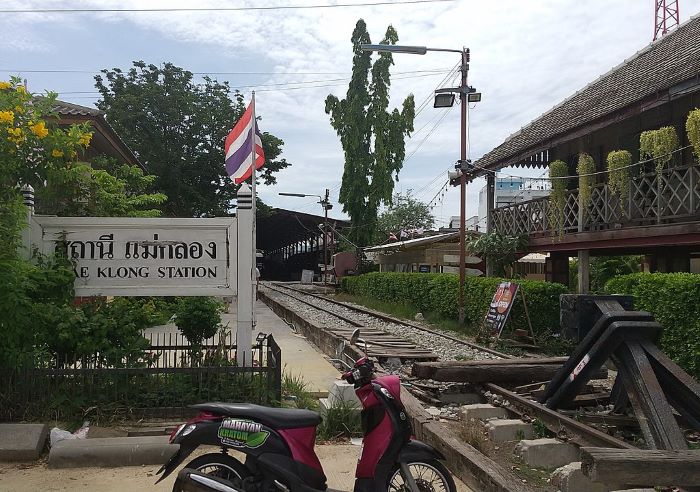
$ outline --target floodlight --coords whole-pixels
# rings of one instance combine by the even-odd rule
[[[434,108],[448,108],[454,106],[455,95],[452,93],[442,93],[435,95],[434,104]]]

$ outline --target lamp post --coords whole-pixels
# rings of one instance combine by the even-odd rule
[[[324,210],[324,223],[323,246],[324,253],[323,254],[323,283],[325,288],[327,285],[327,255],[328,217],[328,211],[333,207],[329,200],[329,189],[326,189],[324,197],[314,194],[290,193],[281,192],[278,194],[282,196],[303,197],[319,197],[319,204],[321,204]]]
[[[464,323],[464,296],[465,270],[466,242],[465,217],[466,211],[466,190],[467,172],[471,170],[470,162],[467,158],[467,116],[468,102],[479,102],[482,95],[466,84],[470,58],[470,51],[467,47],[460,50],[456,49],[428,48],[424,46],[405,46],[381,44],[362,44],[360,48],[364,51],[369,51],[425,55],[428,51],[461,53],[461,82],[459,87],[438,89],[435,96],[434,107],[438,108],[451,107],[454,103],[455,93],[459,93],[461,108],[461,124],[460,159],[455,167],[458,172],[458,176],[453,176],[450,172],[451,183],[455,184],[456,178],[459,178],[460,192],[460,249],[458,314],[460,323]]]

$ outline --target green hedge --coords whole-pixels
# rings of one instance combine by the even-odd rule
[[[376,272],[353,277],[344,277],[341,284],[342,290],[352,295],[369,297],[384,301],[408,305],[424,313],[434,313],[445,318],[456,318],[458,314],[458,276],[453,274],[403,273],[380,273]],[[524,291],[532,324],[536,335],[549,334],[559,330],[559,295],[567,292],[567,288],[560,284],[520,279],[516,281]],[[467,325],[478,326],[483,319],[498,285],[504,279],[477,277],[467,277],[465,283],[465,321]],[[511,312],[511,321],[516,327],[527,329],[527,324],[522,302],[517,300]]]
[[[652,313],[664,328],[661,345],[664,352],[696,379],[700,379],[700,274],[674,273],[669,274],[659,273],[638,273],[615,277],[606,284],[605,291],[610,294],[624,294],[634,296],[634,308]]]

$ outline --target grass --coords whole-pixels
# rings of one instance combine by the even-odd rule
[[[516,464],[515,465],[512,470],[520,477],[526,480],[528,483],[537,487],[545,487],[549,485],[551,470],[540,469],[531,467],[514,456],[512,461]]]
[[[293,375],[287,372],[285,367],[282,378],[282,390],[283,400],[283,406],[314,410],[318,411],[318,400],[311,395],[307,390],[307,384],[301,375]],[[294,404],[289,404],[289,400],[294,401]]]
[[[460,423],[458,430],[459,437],[465,442],[483,454],[486,454],[483,433],[481,424],[476,421],[472,420],[470,421],[465,421]]]
[[[361,429],[360,414],[355,402],[340,401],[326,411],[322,422],[319,428],[319,438],[323,440],[335,440],[342,437],[355,437],[361,434]]]
[[[340,293],[335,296],[336,301],[349,302],[391,315],[400,319],[414,321],[416,315],[419,311],[413,306],[406,304],[391,303],[364,296],[355,296],[344,293]],[[457,320],[449,318],[445,318],[433,313],[422,313],[426,321],[432,325],[442,329],[464,335],[473,335],[477,332],[473,327],[460,324]]]

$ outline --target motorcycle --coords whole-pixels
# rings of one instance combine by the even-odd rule
[[[314,492],[327,490],[326,477],[314,449],[317,427],[321,421],[320,414],[309,410],[273,408],[250,404],[216,402],[193,405],[201,413],[173,431],[169,442],[180,445],[179,450],[157,473],[162,474],[157,483],[167,477],[200,445],[213,445],[221,447],[221,452],[205,454],[190,461],[178,475],[173,492],[214,490],[236,492]],[[374,363],[364,356],[342,374],[342,379],[352,384],[363,408],[361,412],[363,443],[356,469],[354,492],[456,492],[454,480],[441,461],[445,458],[431,446],[413,439],[410,423],[400,398],[400,378],[395,375],[375,376]],[[245,454],[244,463],[228,454],[231,449]],[[360,330],[356,330],[351,338],[351,345],[358,340]]]

